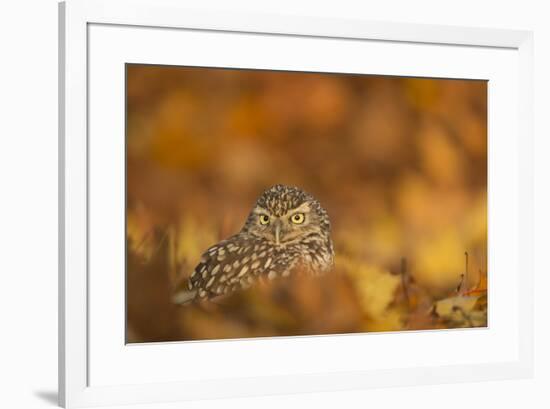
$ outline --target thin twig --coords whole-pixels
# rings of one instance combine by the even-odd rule
[[[456,292],[460,295],[464,295],[467,290],[468,276],[468,268],[469,256],[467,251],[463,254],[465,254],[465,271],[460,277],[460,281],[458,286],[457,287]]]
[[[147,262],[151,262],[159,251],[164,243],[168,235],[168,228],[165,228],[157,246],[156,247],[152,252],[150,257],[147,261]]]
[[[141,248],[142,247],[143,247],[145,243],[149,238],[151,235],[153,231],[153,228],[146,232],[146,233],[139,242],[136,246],[134,251],[137,255],[140,252]]]
[[[465,270],[464,287],[467,287],[468,285],[469,271],[468,273],[469,259],[469,255],[467,251],[465,253]]]
[[[461,291],[464,281],[464,274],[461,274],[459,283],[456,288],[456,293],[459,294],[461,293]]]

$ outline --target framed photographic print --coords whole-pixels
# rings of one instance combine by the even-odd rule
[[[531,276],[532,189],[531,184],[531,33],[521,31],[433,26],[186,10],[178,1],[69,1],[60,5],[60,216],[60,404],[68,407],[181,400],[526,377],[532,371]]]

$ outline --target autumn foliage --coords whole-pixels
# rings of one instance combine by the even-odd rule
[[[135,342],[428,329],[487,326],[487,83],[482,81],[406,78],[376,76],[127,65],[127,308],[128,342]],[[259,285],[214,304],[175,307],[170,300],[173,289],[189,276],[205,248],[239,231],[257,195],[275,183],[295,185],[313,194],[327,210],[332,222],[336,271],[321,278],[294,277]]]

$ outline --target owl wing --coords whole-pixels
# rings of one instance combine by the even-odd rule
[[[246,235],[238,234],[211,247],[203,253],[200,261],[189,278],[187,289],[179,292],[174,296],[173,301],[178,304],[184,304],[197,299],[208,299],[227,294],[242,289],[248,288],[259,279],[265,277],[272,280],[278,277],[286,277],[299,267],[299,251],[291,248],[281,249],[274,248],[264,240]]]
[[[187,289],[176,293],[173,300],[176,304],[184,304],[198,298],[203,299],[208,299],[242,289],[247,288],[255,282],[261,274],[266,263],[271,264],[273,260],[270,256],[269,248],[265,241],[242,234],[238,234],[211,247],[204,252],[200,261],[189,278]]]

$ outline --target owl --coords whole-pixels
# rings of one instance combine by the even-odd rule
[[[330,230],[331,226],[327,213],[316,199],[299,188],[278,184],[265,191],[257,200],[239,233],[208,248],[203,254],[198,264],[191,275],[185,289],[176,292],[173,301],[178,304],[185,304],[195,300],[210,299],[250,287],[260,280],[273,280],[299,272],[304,272],[311,275],[320,275],[332,269],[334,262],[334,253]]]

